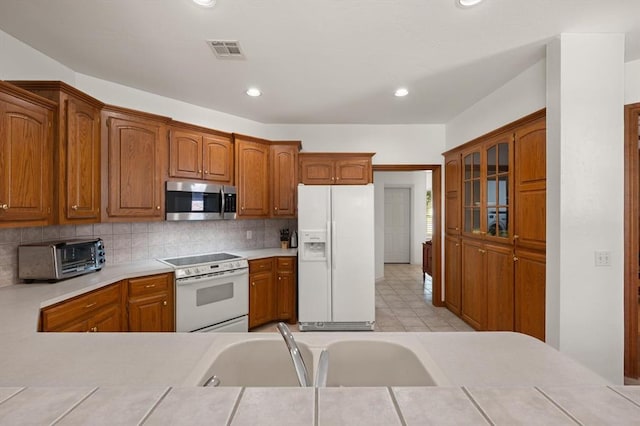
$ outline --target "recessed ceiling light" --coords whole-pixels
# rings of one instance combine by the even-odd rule
[[[216,0],[193,0],[194,3],[200,6],[209,8],[215,6],[216,2]]]
[[[482,2],[484,0],[457,0],[458,5],[462,7],[471,7],[476,5]]]
[[[407,96],[409,92],[408,91],[406,88],[399,88],[395,91],[394,95],[397,97],[402,97]]]
[[[247,89],[246,93],[248,96],[255,97],[261,96],[262,92],[257,88],[251,88]]]

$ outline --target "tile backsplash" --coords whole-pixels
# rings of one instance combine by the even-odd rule
[[[0,287],[18,283],[17,258],[18,246],[23,243],[86,237],[99,237],[104,240],[107,264],[123,264],[141,260],[170,257],[235,249],[240,250],[280,247],[279,230],[283,228],[297,229],[297,220],[271,219],[269,220],[245,220],[169,222],[104,223],[88,225],[72,225],[22,228],[0,229]]]

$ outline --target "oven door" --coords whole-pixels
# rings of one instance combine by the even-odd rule
[[[248,268],[235,270],[192,277],[176,279],[176,331],[181,332],[190,332],[248,314]]]

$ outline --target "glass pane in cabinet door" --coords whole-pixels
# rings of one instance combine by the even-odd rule
[[[504,173],[509,171],[509,144],[505,143],[498,144],[498,168],[499,172]]]
[[[498,197],[497,188],[497,184],[495,178],[493,178],[487,181],[487,192],[486,194],[487,206],[492,207],[496,207],[494,206],[498,203],[496,201]]]
[[[471,178],[472,162],[472,156],[470,155],[466,155],[464,161],[464,179],[467,180]]]
[[[473,155],[473,178],[479,178],[480,176],[480,152],[475,152],[471,155]]]
[[[497,147],[493,146],[487,150],[487,176],[491,176],[496,174],[496,148]]]
[[[491,206],[487,207],[487,235],[494,236],[495,236],[497,231],[497,227],[496,223],[498,216],[495,206]]]
[[[471,232],[472,228],[472,212],[470,208],[465,208],[464,213],[464,231],[467,232]]]
[[[498,176],[498,191],[497,204],[502,205],[509,205],[508,194],[508,176]]]
[[[497,236],[504,238],[508,238],[509,236],[508,207],[500,207],[498,210],[497,232]]]
[[[480,231],[480,209],[478,208],[474,208],[473,211],[473,227],[472,232],[475,233],[479,233]]]
[[[478,180],[474,180],[473,183],[473,205],[475,206],[479,206],[480,204],[480,181]]]
[[[464,206],[470,206],[472,203],[472,189],[471,182],[469,181],[464,183]]]

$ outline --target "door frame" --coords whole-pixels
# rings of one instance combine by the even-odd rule
[[[413,239],[414,225],[413,227],[414,213],[412,208],[413,204],[414,192],[414,188],[410,186],[406,185],[394,185],[390,186],[384,186],[385,207],[386,209],[386,190],[404,190],[408,191],[409,195],[408,212],[409,210],[409,219],[408,223],[409,227],[409,238],[407,243],[409,251],[409,262],[407,263],[411,264],[412,257]],[[385,236],[385,249],[386,247],[387,239]],[[388,262],[391,263],[403,263],[401,262]],[[385,210],[385,221],[387,216]],[[384,231],[386,235],[386,224]],[[387,263],[385,259],[383,263]]]
[[[640,282],[639,275],[640,269],[639,265],[638,252],[640,245],[640,221],[638,217],[640,210],[640,154],[638,145],[640,112],[640,103],[625,105],[625,134],[624,157],[624,337],[624,377],[638,378],[640,371],[638,364],[638,289]]]
[[[386,164],[382,165],[373,165],[373,172],[400,172],[423,171],[432,171],[432,186],[433,220],[432,253],[433,258],[432,267],[432,303],[434,306],[441,307],[445,306],[443,298],[441,274],[442,250],[441,242],[442,210],[442,194],[441,165],[417,164]]]

